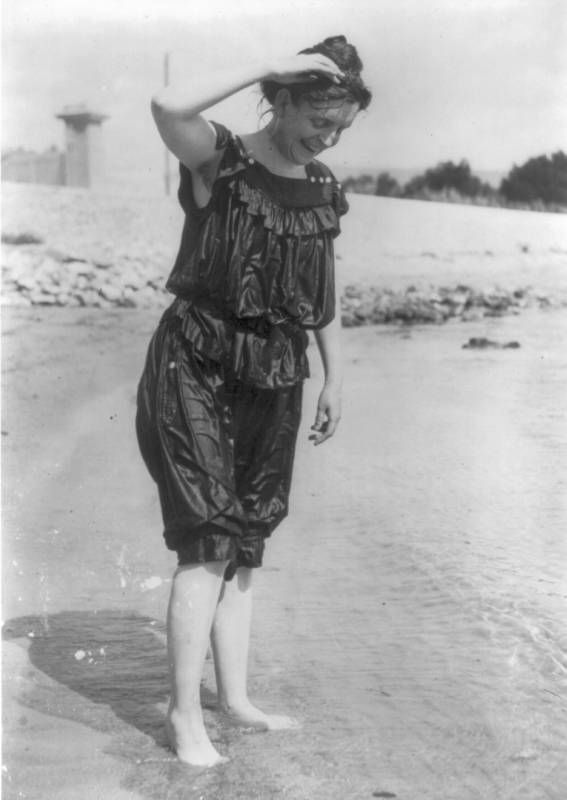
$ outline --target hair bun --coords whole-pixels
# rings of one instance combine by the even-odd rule
[[[363,68],[363,64],[359,56],[355,47],[349,43],[344,35],[337,35],[335,36],[327,37],[324,41],[312,47],[301,51],[303,53],[311,53],[318,52],[334,61],[343,72],[348,72],[353,75],[360,74]]]
[[[361,76],[363,64],[354,45],[350,44],[344,35],[335,35],[327,38],[322,42],[300,51],[301,54],[312,54],[319,53],[334,62],[341,70],[342,78],[337,81],[333,81],[327,76],[308,76],[304,82],[285,85],[273,80],[265,80],[261,82],[262,93],[269,103],[273,104],[279,90],[284,86],[290,93],[293,102],[297,103],[302,99],[308,99],[311,103],[319,102],[324,103],[329,101],[342,102],[347,98],[352,102],[358,103],[361,110],[366,109],[371,101],[372,95]]]
[[[346,44],[347,41],[345,35],[336,35],[338,36],[327,37],[323,43],[331,46],[335,44]]]

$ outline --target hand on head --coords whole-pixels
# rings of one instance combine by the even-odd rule
[[[335,62],[323,55],[317,53],[313,54],[299,54],[283,60],[276,65],[267,80],[283,85],[291,85],[327,78],[335,83],[339,84],[343,76],[342,72]]]
[[[335,101],[341,99],[357,103],[361,110],[367,108],[371,99],[371,92],[365,85],[361,77],[363,65],[354,46],[348,42],[344,36],[330,37],[290,58],[286,58],[278,62],[261,83],[262,92],[267,101],[272,105],[279,89],[283,86],[289,87],[293,102],[297,104],[303,98],[314,102],[323,102],[327,99]]]

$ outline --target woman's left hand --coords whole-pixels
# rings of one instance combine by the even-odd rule
[[[319,397],[316,416],[314,424],[311,428],[314,432],[309,438],[315,445],[319,445],[328,439],[333,436],[339,423],[341,415],[341,392],[339,386],[325,383]]]

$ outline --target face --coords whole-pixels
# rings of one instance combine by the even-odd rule
[[[297,106],[289,98],[276,106],[278,115],[272,138],[281,154],[289,161],[298,165],[307,164],[322,152],[338,142],[343,131],[351,126],[359,110],[359,104],[346,100],[339,105],[334,102],[327,106],[318,103],[316,108],[307,100],[300,101]]]

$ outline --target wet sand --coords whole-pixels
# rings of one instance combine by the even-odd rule
[[[4,313],[5,394],[3,431],[4,485],[4,797],[50,800],[153,798],[173,800],[338,800],[394,796],[402,800],[563,800],[567,785],[564,749],[567,738],[565,613],[567,428],[565,423],[567,314],[560,311],[414,329],[369,328],[345,331],[346,383],[344,417],[338,437],[320,449],[307,443],[321,373],[315,351],[311,355],[314,377],[308,382],[290,515],[269,543],[265,567],[258,574],[251,668],[251,693],[261,707],[300,716],[304,726],[298,733],[254,734],[232,727],[210,707],[205,711],[212,738],[231,762],[211,771],[180,766],[165,746],[163,722],[168,692],[163,623],[174,556],[162,547],[157,496],[138,455],[133,428],[135,385],[158,311],[14,308]],[[522,343],[520,350],[479,352],[460,349],[472,335]],[[202,691],[206,705],[214,699],[212,664],[208,663]]]

